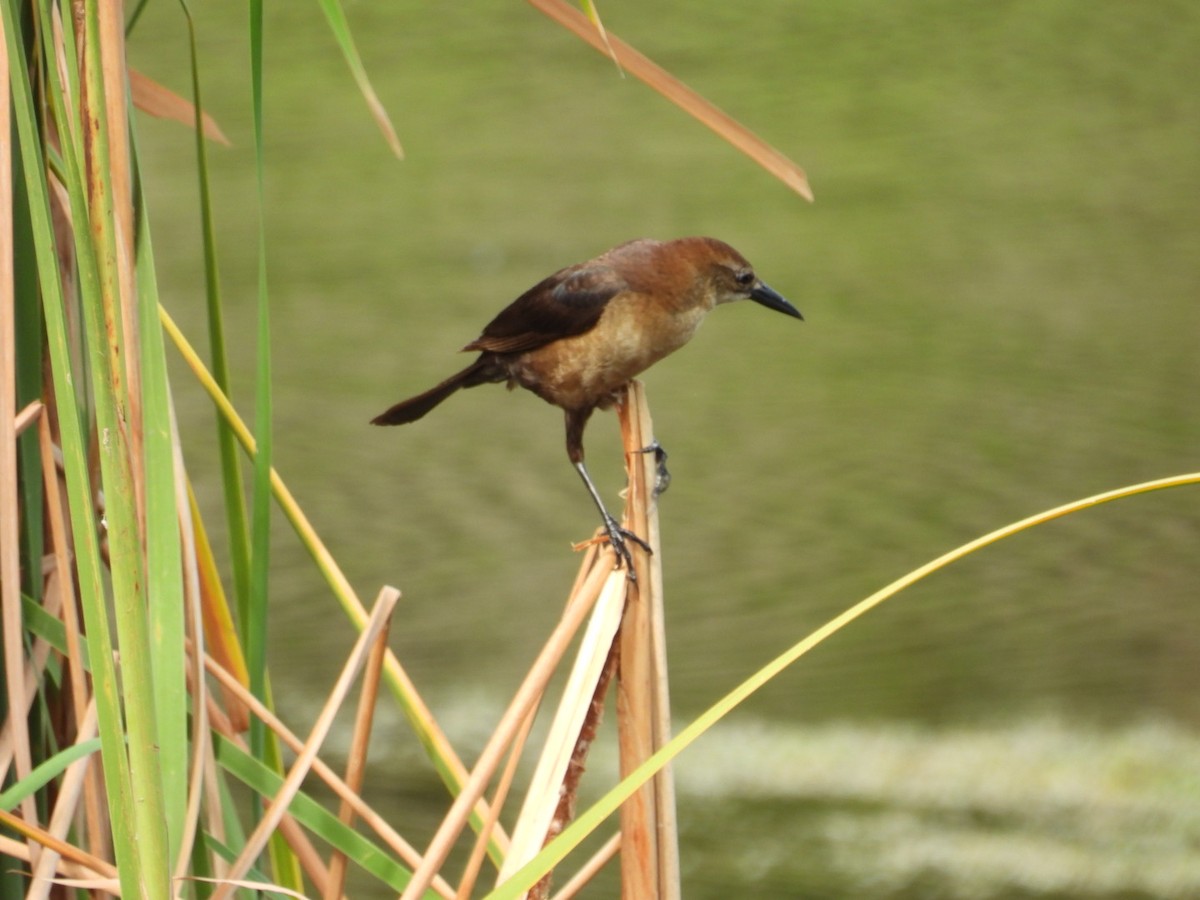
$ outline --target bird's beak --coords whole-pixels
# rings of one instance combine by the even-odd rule
[[[793,317],[803,320],[803,315],[788,301],[780,294],[764,283],[759,281],[749,294],[750,299],[770,309],[781,312]]]

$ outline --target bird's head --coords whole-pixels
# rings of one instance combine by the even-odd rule
[[[715,305],[745,299],[749,299],[766,307],[802,320],[802,315],[790,302],[760,279],[750,264],[737,250],[725,243],[712,238],[686,238],[679,242],[683,251],[691,257],[698,277],[702,279]]]

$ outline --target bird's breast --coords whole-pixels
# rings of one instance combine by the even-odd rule
[[[510,378],[549,402],[567,409],[606,406],[613,393],[656,362],[683,346],[693,336],[708,310],[702,307],[681,310],[668,310],[648,303],[638,294],[613,298],[594,328],[583,334],[562,339],[515,357],[509,364]]]

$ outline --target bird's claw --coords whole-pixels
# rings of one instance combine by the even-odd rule
[[[656,472],[653,495],[656,498],[667,490],[671,481],[671,475],[666,466],[666,461],[668,457],[667,451],[655,440],[649,445],[640,449],[640,453],[651,453],[655,454]]]
[[[635,533],[621,526],[615,519],[606,518],[604,522],[610,544],[612,546],[617,559],[617,568],[625,567],[629,581],[637,582],[636,574],[631,553],[627,545],[626,540],[636,543],[650,555],[654,552],[648,543]]]

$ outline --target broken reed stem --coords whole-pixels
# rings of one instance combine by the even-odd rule
[[[324,894],[327,888],[329,873],[324,861],[305,829],[290,813],[285,812],[280,819],[276,832],[282,838],[296,858],[302,871],[314,885],[318,894]],[[263,808],[268,810],[267,798],[261,798]]]
[[[235,881],[244,877],[256,858],[264,849],[271,834],[281,823],[293,798],[298,791],[304,778],[313,766],[319,750],[333,723],[334,718],[384,624],[394,608],[398,592],[386,589],[380,593],[367,626],[361,633],[332,691],[311,730],[309,738],[293,763],[276,794],[271,800],[258,823],[247,839],[237,858],[231,866],[228,877]],[[225,900],[234,892],[230,881],[217,888],[214,897],[218,900]]]
[[[634,545],[634,560],[639,580],[630,586],[625,616],[622,623],[617,681],[617,715],[621,778],[625,777],[669,740],[670,731],[663,605],[661,545],[654,488],[658,461],[649,449],[655,442],[643,385],[634,380],[618,408],[629,477],[626,526],[645,538],[653,549],[653,555]],[[632,795],[621,807],[622,855],[622,895],[647,900],[679,900],[678,844],[673,781],[668,767]]]
[[[650,554],[631,542],[637,581],[630,581],[623,572],[609,570],[604,595],[597,603],[562,696],[516,827],[511,848],[499,875],[501,884],[559,834],[572,820],[584,763],[598,726],[607,689],[615,672],[617,684],[617,711],[622,775],[634,769],[668,739],[669,727],[662,618],[660,544],[653,490],[658,458],[643,450],[654,442],[642,385],[632,382],[618,407],[628,473],[624,526],[645,539],[656,552]],[[622,809],[622,896],[649,900],[673,900],[678,897],[678,875],[673,794],[668,774],[660,784],[650,783],[630,799]],[[574,894],[617,850],[612,839],[570,882]],[[589,556],[581,567],[576,587],[595,574],[590,566],[611,564],[610,550],[597,562]],[[547,873],[525,896],[530,900],[545,900],[550,891],[551,873]]]
[[[353,731],[345,779],[347,786],[356,794],[360,793],[365,774],[367,753],[372,729],[379,685],[387,650],[387,641],[391,621],[390,616],[384,623],[377,638],[372,645],[363,674],[363,678]],[[334,849],[329,864],[329,879],[323,895],[326,900],[337,900],[341,897],[345,882],[347,863],[346,855],[342,851]],[[354,822],[354,809],[346,800],[341,800],[338,820],[349,827]],[[391,591],[399,600],[399,590],[385,586],[384,591]]]
[[[422,895],[435,875],[440,870],[468,819],[472,807],[479,800],[495,772],[504,751],[525,718],[540,700],[547,683],[600,592],[600,584],[605,573],[602,564],[590,574],[578,599],[569,606],[528,673],[428,847],[405,890],[401,895],[401,900],[415,900]],[[601,554],[601,559],[612,558],[606,554]]]
[[[118,872],[117,867],[103,859],[96,857],[65,841],[56,838],[45,830],[7,811],[0,810],[0,823],[26,838],[28,842],[38,848],[35,853],[43,847],[53,851],[66,860],[88,869],[103,878],[116,879]],[[5,852],[25,860],[30,860],[29,844],[19,845],[15,845]],[[62,870],[62,859],[57,867]]]
[[[13,236],[14,211],[12,125],[12,93],[10,89],[7,42],[0,24],[0,63],[2,70],[0,77],[0,127],[4,136],[0,143],[0,499],[0,573],[0,618],[2,622],[3,662],[8,718],[6,729],[13,743],[12,754],[17,780],[27,777],[33,768],[28,723],[21,698],[26,692],[21,601],[21,518],[18,503],[19,492],[17,439],[16,366],[15,266]],[[32,823],[37,820],[36,798],[31,795],[23,798],[20,805],[22,816]],[[37,847],[30,844],[31,857],[37,857]]]
[[[560,799],[542,843],[543,847],[560,834],[574,817],[579,789],[589,752],[598,731],[602,719],[606,696],[617,667],[619,642],[614,641],[610,648],[567,766],[560,793]],[[527,894],[528,900],[544,900],[549,896],[553,874],[551,870]]]
[[[808,201],[813,202],[813,195],[803,169],[736,120],[609,31],[602,34],[586,15],[563,0],[527,0],[532,6],[616,62],[623,70],[629,72],[727,141]]]
[[[58,791],[54,801],[54,807],[46,830],[57,839],[65,841],[75,822],[81,795],[85,789],[85,780],[94,758],[98,758],[98,754],[90,754],[69,765],[58,784]],[[59,855],[52,850],[46,848],[39,856],[34,866],[30,888],[26,896],[27,900],[39,900],[50,893],[51,883],[59,863]],[[77,744],[91,740],[97,733],[96,703],[90,702],[83,712],[75,738]]]
[[[186,788],[186,807],[183,818],[183,827],[173,877],[179,883],[191,872],[191,861],[204,814],[206,766],[213,752],[208,712],[208,685],[203,673],[202,652],[188,654],[184,667],[184,691],[192,690],[191,749]],[[204,615],[197,545],[197,532],[189,506],[190,489],[173,402],[168,401],[174,467],[174,487],[176,518],[181,544],[181,585],[185,616],[184,623],[184,640],[190,638],[200,650],[204,650]]]
[[[359,818],[408,866],[415,868],[420,862],[420,854],[355,792],[350,790],[340,776],[318,757],[314,760],[313,771],[342,801],[350,805]],[[204,660],[205,670],[236,697],[296,754],[303,750],[303,741],[244,687],[234,675],[223,668],[217,660],[206,654]],[[247,745],[234,725],[220,709],[210,693],[208,707],[213,729],[244,751]],[[439,878],[434,881],[433,888],[444,897],[451,898],[455,892]]]
[[[490,840],[491,834],[511,788],[529,732],[536,718],[537,710],[535,706],[526,717],[509,750],[508,761],[502,773],[495,792],[490,801],[487,816],[483,822],[464,871],[455,900],[468,900],[476,882]]]
[[[499,876],[501,883],[535,856],[542,848],[560,799],[570,759],[617,632],[625,603],[626,574],[613,568],[615,560],[612,550],[605,545],[603,553],[596,553],[593,544],[580,572],[586,572],[583,593],[598,574],[603,577],[603,590],[593,606],[560,697],[526,793]],[[588,599],[584,593],[572,595],[569,605],[573,606]]]

